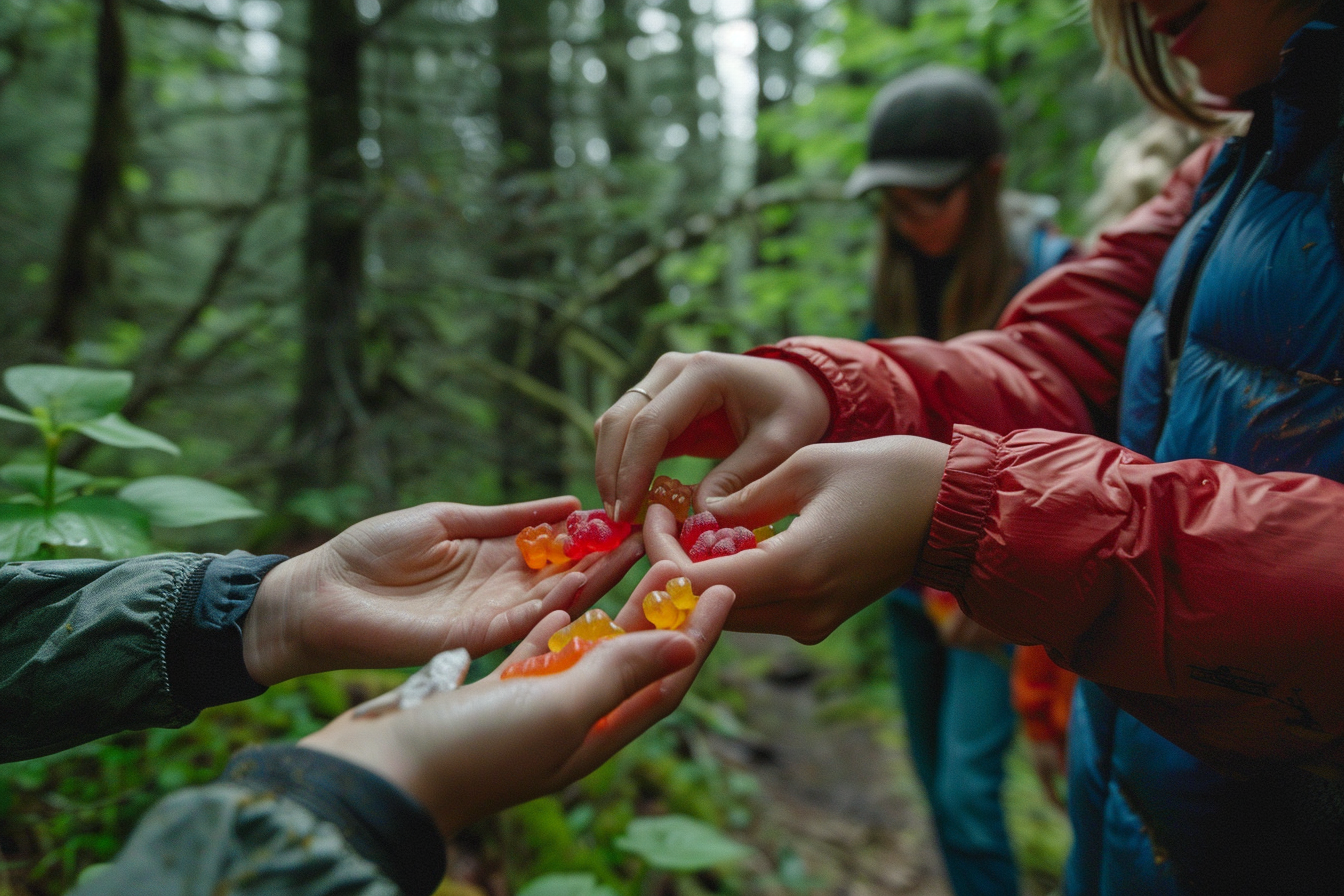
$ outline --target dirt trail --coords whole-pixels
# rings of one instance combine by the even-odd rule
[[[927,815],[912,787],[913,775],[906,757],[872,719],[832,719],[826,713],[827,701],[818,696],[819,672],[804,648],[787,639],[772,636],[731,634],[725,636],[740,655],[767,662],[768,672],[763,676],[728,671],[727,675],[746,698],[745,723],[753,735],[750,739],[714,738],[711,743],[720,757],[753,773],[765,788],[760,829],[776,833],[800,857],[808,878],[822,885],[813,892],[849,896],[900,894],[904,896],[948,896],[949,892],[933,843]]]

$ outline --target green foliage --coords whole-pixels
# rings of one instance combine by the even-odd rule
[[[184,476],[153,476],[126,483],[118,479],[103,479],[57,464],[65,438],[76,432],[103,444],[121,448],[149,448],[177,455],[180,450],[165,438],[134,425],[118,413],[129,397],[134,378],[129,373],[47,365],[21,365],[5,370],[4,382],[28,413],[0,404],[0,419],[30,426],[41,437],[45,461],[41,464],[15,462],[0,468],[0,481],[19,492],[0,506],[0,560],[42,559],[74,553],[93,553],[116,559],[149,552],[153,527],[178,528],[259,516],[260,512],[238,493],[206,481]],[[115,495],[99,493],[117,488]]]
[[[731,838],[726,837],[716,829],[695,819],[680,815],[635,818],[615,844],[620,848],[636,854],[654,868],[665,870],[685,872],[698,871],[738,861],[751,853],[749,849]]]

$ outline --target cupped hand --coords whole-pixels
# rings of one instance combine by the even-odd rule
[[[605,506],[615,518],[631,520],[638,511],[660,460],[670,452],[724,458],[697,488],[697,503],[732,493],[776,467],[798,449],[823,437],[830,422],[830,404],[822,389],[804,369],[786,361],[704,351],[693,355],[676,353],[664,354],[637,386],[641,391],[628,391],[597,421],[596,482]],[[726,418],[727,432],[719,432],[707,423],[720,413]]]
[[[692,564],[678,542],[676,522],[665,508],[651,506],[644,530],[645,547],[652,561],[672,561],[698,588],[720,583],[735,591],[737,599],[727,624],[729,629],[785,634],[805,643],[818,643],[853,613],[909,579],[928,532],[948,452],[945,444],[915,437],[895,436],[842,444],[805,446],[775,469],[732,495],[706,504],[722,524],[754,527],[797,513],[789,528],[749,550]]]
[[[303,746],[326,751],[373,770],[414,797],[432,814],[446,837],[485,814],[554,791],[590,772],[678,705],[717,638],[733,598],[726,588],[712,588],[702,597],[682,632],[645,631],[627,611],[619,617],[631,633],[600,642],[569,670],[550,675],[501,679],[499,673],[516,662],[547,651],[546,639],[569,620],[562,612],[547,616],[494,675],[456,691],[432,696],[418,707],[367,719],[345,714],[303,741]],[[675,567],[667,563],[659,574],[675,576]],[[637,587],[631,606],[643,598]],[[654,581],[647,575],[640,588]]]
[[[534,571],[523,563],[514,538],[522,528],[544,522],[559,523],[580,504],[574,497],[561,497],[493,508],[433,502],[359,522],[318,548],[280,564],[264,578],[243,626],[245,663],[254,680],[267,685],[302,674],[339,668],[381,668],[423,664],[440,651],[461,646],[477,657],[521,638],[552,610],[582,611],[603,594],[642,556],[642,540],[637,532],[610,553],[592,554],[576,563]]]

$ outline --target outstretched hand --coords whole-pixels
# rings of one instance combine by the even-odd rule
[[[547,651],[547,638],[570,620],[563,612],[549,615],[492,676],[453,692],[434,695],[413,709],[363,719],[347,713],[303,741],[303,746],[329,752],[372,770],[413,796],[433,815],[445,837],[490,812],[551,792],[587,774],[678,705],[717,639],[734,596],[724,587],[706,591],[681,632],[647,631],[637,608],[644,594],[677,573],[672,564],[664,564],[647,574],[618,620],[631,633],[600,642],[570,669],[553,675],[500,679],[500,672],[519,661]]]
[[[664,354],[639,384],[638,391],[627,392],[596,422],[596,483],[606,508],[613,518],[631,520],[640,508],[660,459],[670,452],[724,458],[698,486],[697,500],[715,499],[734,492],[778,466],[797,449],[821,439],[830,423],[830,405],[820,386],[801,368],[786,361],[703,351],[692,355],[674,353]],[[722,411],[729,433],[698,432],[694,424]]]
[[[664,507],[651,507],[644,528],[645,546],[651,561],[671,561],[699,588],[723,583],[738,595],[727,625],[729,629],[785,634],[805,643],[817,643],[858,610],[909,579],[927,535],[948,454],[948,445],[911,436],[895,436],[850,443],[803,447],[771,472],[728,497],[705,503],[722,524],[753,527],[798,514],[786,530],[750,550],[692,564],[678,542],[675,520]]]
[[[521,638],[552,610],[582,611],[615,584],[642,555],[642,541],[636,533],[610,553],[590,555],[572,565],[533,571],[523,563],[514,539],[522,528],[542,522],[562,522],[580,503],[570,496],[496,507],[432,503],[374,517],[356,524],[318,548],[280,564],[264,578],[243,626],[245,663],[254,680],[267,685],[302,674],[332,669],[392,667],[423,664],[440,651],[461,646],[476,657]]]

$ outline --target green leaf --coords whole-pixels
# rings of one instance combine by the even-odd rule
[[[617,896],[616,891],[599,883],[594,875],[589,873],[553,873],[541,876],[531,881],[519,892],[517,896]]]
[[[128,557],[148,553],[151,549],[149,540],[150,530],[148,517],[138,508],[127,502],[108,496],[82,496],[60,503],[47,523],[43,541],[50,545],[76,548],[95,549],[112,558]]]
[[[147,514],[153,525],[167,527],[186,527],[226,520],[249,518],[262,515],[262,511],[251,505],[246,498],[234,491],[204,480],[182,476],[158,476],[144,478],[128,484],[118,492],[118,497],[135,505]]]
[[[637,854],[655,868],[672,871],[700,871],[720,864],[741,860],[750,854],[750,849],[719,832],[716,828],[684,815],[635,818],[615,843],[618,848]]]
[[[80,424],[75,427],[78,431],[99,442],[121,448],[151,448],[179,456],[180,451],[175,444],[163,437],[132,424],[119,414],[111,413],[97,420]]]
[[[39,425],[38,419],[6,405],[0,405],[0,419],[27,424],[33,426]]]
[[[42,506],[31,504],[0,504],[0,561],[22,560],[35,558],[43,542],[46,531],[46,517]]]
[[[0,468],[0,481],[17,488],[23,489],[40,498],[46,498],[46,467],[41,464],[25,464],[13,463]],[[57,466],[55,470],[55,489],[57,497],[70,493],[94,481],[94,477],[81,471]]]
[[[133,380],[132,374],[124,371],[95,370],[55,365],[20,365],[6,370],[4,376],[5,385],[30,410],[39,407],[47,408],[53,420],[59,424],[70,424],[102,418],[120,409],[128,398]]]

